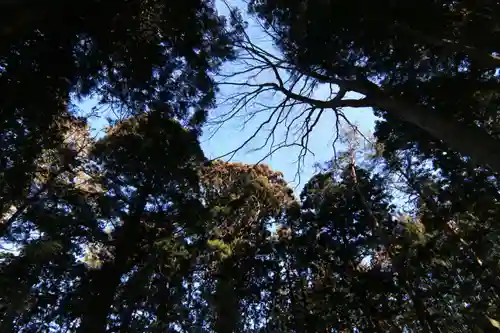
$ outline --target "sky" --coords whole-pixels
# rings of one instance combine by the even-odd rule
[[[262,161],[270,166],[275,170],[281,171],[284,175],[285,179],[300,189],[315,172],[315,164],[324,162],[332,159],[334,155],[332,144],[335,138],[335,120],[334,113],[330,110],[326,110],[311,134],[308,146],[311,152],[306,155],[303,165],[297,165],[297,159],[300,153],[300,147],[289,147],[280,149]],[[208,125],[201,140],[203,148],[207,156],[212,157],[220,156],[232,151],[238,147],[254,133],[256,128],[269,117],[269,112],[258,115],[250,124],[242,126],[243,119],[234,119],[226,124],[213,135],[212,126]],[[361,132],[368,134],[373,131],[376,118],[370,108],[345,108],[344,113],[352,124],[356,124]],[[263,131],[248,145],[234,156],[233,161],[252,163],[260,162],[269,152],[269,148],[253,151],[255,147],[260,147],[268,135]],[[260,47],[271,53],[279,55],[279,51],[272,44],[255,20],[244,15],[244,19],[249,23],[247,32],[251,39]],[[220,105],[212,113],[214,117],[235,107],[229,103],[226,105]],[[230,86],[222,86],[219,100],[223,100],[235,88]],[[228,10],[223,1],[216,1],[216,5],[220,14],[228,16]],[[326,98],[329,87],[321,87],[315,93],[315,97],[319,99]],[[240,0],[229,0],[229,5],[245,10],[246,4]],[[273,73],[267,72],[258,77],[263,82],[273,82]],[[278,130],[276,141],[283,140],[285,131],[282,125]],[[231,72],[233,64],[228,62],[223,70]],[[262,104],[270,101],[261,99]],[[357,98],[352,95],[347,98]]]
[[[282,148],[268,156],[269,146],[256,150],[254,148],[261,146],[267,135],[266,128],[257,135],[253,140],[231,157],[231,161],[253,164],[258,162],[268,164],[273,170],[282,172],[285,178],[295,190],[297,194],[305,183],[315,172],[315,164],[325,162],[332,159],[334,155],[332,144],[335,137],[335,120],[334,113],[330,110],[326,110],[310,135],[308,146],[310,153],[306,154],[302,165],[298,164],[297,159],[300,153],[300,148],[296,147]],[[213,124],[217,117],[233,109],[234,103],[223,103],[224,99],[233,93],[236,87],[228,86],[221,86],[217,108],[210,112],[211,117],[209,125],[204,129],[204,133],[200,140],[203,150],[208,158],[216,158],[225,155],[223,159],[228,160],[228,154],[248,139],[254,132],[257,127],[269,117],[269,112],[260,114],[243,127],[244,118],[235,118],[227,122],[220,128]],[[345,108],[344,113],[351,123],[356,124],[361,132],[370,133],[373,129],[376,118],[370,108]],[[280,54],[267,39],[261,28],[249,19],[248,34],[255,43],[267,51],[276,54]],[[97,100],[90,99],[76,104],[84,114],[88,114],[93,107],[97,105]],[[103,119],[90,119],[90,125],[95,135],[99,135],[106,123]],[[268,95],[260,97],[258,102],[265,104],[274,104],[280,100]],[[223,71],[230,73],[238,69],[241,64],[228,63],[224,65]],[[314,97],[319,99],[327,97],[328,87],[322,87],[316,91]],[[273,74],[268,72],[257,77],[262,82],[273,82]],[[276,142],[284,138],[285,129],[282,125],[276,129]],[[219,0],[215,0],[219,11],[223,16],[228,14],[226,6]],[[244,10],[246,6],[241,0],[229,0],[231,6],[236,6]],[[248,113],[256,110],[259,106],[249,106]],[[5,250],[14,250],[7,244],[2,244]],[[356,96],[346,96],[351,99]]]
[[[251,164],[256,163],[266,163],[274,170],[283,172],[285,178],[297,192],[314,173],[316,163],[322,163],[332,159],[334,155],[332,144],[336,134],[334,112],[326,109],[310,135],[308,146],[309,151],[299,165],[297,160],[300,153],[300,147],[294,146],[280,149],[270,154],[270,145],[260,149],[256,149],[263,144],[269,132],[270,126],[265,127],[258,133],[254,139],[234,154],[227,155],[252,136],[258,126],[268,118],[271,111],[260,113],[249,122],[245,123],[245,119],[243,114],[226,122],[221,126],[216,121],[224,114],[235,109],[234,100],[227,101],[228,97],[236,92],[236,87],[229,85],[222,85],[217,99],[218,105],[215,109],[210,111],[209,122],[205,127],[200,141],[207,158],[214,158],[221,157],[226,160]],[[361,132],[368,134],[373,131],[375,116],[370,108],[345,108],[344,113],[351,123],[356,124]],[[260,27],[252,18],[244,17],[249,23],[247,32],[251,39],[260,47],[274,54],[279,54]],[[269,95],[262,95],[255,101],[261,104],[269,105],[276,104],[281,101],[278,97]],[[241,63],[225,63],[222,70],[225,73],[232,73],[244,67]],[[96,104],[96,100],[88,100],[77,105],[86,113]],[[279,142],[285,138],[285,126],[279,126],[275,131],[275,142]],[[272,82],[274,78],[272,72],[265,72],[258,76],[259,82]],[[315,92],[314,97],[320,99],[327,97],[328,87],[321,87]],[[227,16],[228,12],[226,5],[220,0],[215,3],[220,14]],[[101,120],[93,120],[90,125],[96,130],[100,130],[105,123]],[[245,6],[241,0],[233,1],[229,4],[245,10]],[[248,114],[260,107],[255,103],[244,110]],[[238,79],[247,79],[247,75]],[[337,145],[337,151],[342,148]],[[293,138],[287,142],[294,142]]]

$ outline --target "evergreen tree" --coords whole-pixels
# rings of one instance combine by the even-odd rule
[[[500,326],[499,236],[497,221],[499,206],[496,88],[498,59],[494,54],[496,6],[483,2],[430,2],[401,4],[328,1],[265,1],[251,1],[250,7],[270,28],[285,57],[278,59],[251,44],[234,15],[235,32],[229,32],[210,2],[166,3],[159,1],[119,1],[39,6],[17,2],[1,5],[0,83],[7,97],[0,102],[0,242],[0,332],[7,332],[293,332],[497,332]],[[375,151],[361,149],[355,132],[346,133],[347,150],[314,175],[296,199],[281,173],[265,166],[206,160],[198,140],[207,110],[214,105],[215,84],[212,77],[223,60],[233,57],[231,44],[264,60],[264,67],[292,72],[291,81],[265,86],[283,92],[287,98],[312,105],[308,112],[357,104],[373,106],[382,118],[375,131]],[[84,98],[95,94],[103,98],[101,102],[123,110],[101,139],[92,139],[87,123],[71,105],[72,97]],[[341,86],[338,97],[322,102],[286,88],[305,78]],[[347,91],[358,91],[367,97],[361,101],[342,99]],[[314,119],[312,113],[304,122],[308,132]],[[432,21],[423,25],[422,16]]]

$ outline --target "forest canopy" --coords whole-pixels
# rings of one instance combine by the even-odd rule
[[[488,1],[409,1],[251,0],[245,6],[202,0],[181,1],[94,0],[80,3],[48,3],[43,6],[21,1],[0,3],[0,191],[0,332],[7,332],[276,332],[498,332],[500,328],[500,178],[498,45],[500,6]],[[208,120],[217,106],[220,86],[239,88],[229,117],[266,114],[274,132],[299,121],[302,132],[296,144],[308,150],[307,139],[326,111],[336,116],[331,128],[341,144],[330,161],[317,161],[321,166],[299,191],[294,190],[281,172],[261,163],[245,163],[208,158],[199,143]],[[379,118],[373,137],[368,138],[349,122],[348,107],[370,107]],[[250,35],[247,19],[257,22],[261,33],[273,42],[277,52],[271,52]],[[103,108],[113,113],[104,135],[95,135],[90,125],[92,116],[104,119]],[[88,98],[97,99],[100,108],[87,115],[77,105]],[[267,92],[282,98],[281,103],[261,105],[257,99]],[[331,96],[320,100],[314,93],[321,86],[330,88]],[[230,7],[225,18],[217,9]],[[292,116],[298,108],[302,118]],[[250,105],[263,107],[252,111]]]

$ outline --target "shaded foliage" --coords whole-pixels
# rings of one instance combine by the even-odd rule
[[[429,2],[400,4],[328,1],[251,1],[251,9],[271,27],[292,73],[340,86],[340,98],[345,90],[362,92],[383,118],[376,127],[375,151],[362,151],[353,132],[346,135],[347,150],[310,178],[297,198],[281,174],[267,166],[207,160],[198,141],[207,110],[215,105],[216,86],[212,77],[222,61],[233,58],[232,44],[258,55],[266,54],[250,47],[235,18],[236,30],[230,32],[209,2],[95,1],[85,4],[34,6],[2,5],[0,79],[6,98],[0,102],[0,237],[0,332],[434,332],[494,332],[499,330],[500,285],[498,216],[500,212],[496,157],[496,104],[495,7],[481,2]],[[100,139],[92,139],[87,122],[71,105],[72,98],[81,98],[97,94],[103,103],[123,110]],[[400,117],[404,105],[427,112],[441,122],[431,125],[420,122],[423,118]],[[469,133],[479,133],[480,154],[471,153]],[[321,104],[307,96],[300,101],[325,109],[338,104]],[[456,130],[465,128],[464,140],[459,141]],[[433,19],[428,27],[417,16]],[[271,86],[286,94],[284,85]]]

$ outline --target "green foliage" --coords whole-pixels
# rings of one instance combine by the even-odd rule
[[[208,240],[207,243],[209,247],[213,249],[217,252],[220,253],[221,259],[224,259],[232,255],[233,250],[232,249],[231,244],[227,244],[224,242],[220,240],[216,239],[212,240]]]
[[[326,83],[357,83],[347,90],[364,92],[384,119],[377,124],[375,151],[361,151],[354,132],[347,133],[348,150],[309,179],[297,199],[280,173],[266,166],[206,160],[199,144],[200,129],[217,91],[213,76],[222,61],[233,57],[232,46],[241,31],[230,31],[208,2],[117,1],[64,5],[1,5],[1,11],[0,81],[5,97],[0,103],[0,244],[3,249],[0,256],[0,332],[361,332],[497,332],[500,304],[500,234],[498,224],[500,197],[495,151],[480,145],[497,141],[497,83],[495,45],[498,36],[496,8],[483,2],[370,3],[361,1],[251,1],[249,8],[270,26],[294,75],[300,73]],[[70,98],[81,98],[97,93],[103,104],[124,110],[100,139],[92,140],[85,120],[70,106]],[[456,124],[485,133],[490,140],[477,142],[483,153],[475,154],[457,137]],[[431,126],[415,118],[398,117],[402,105],[424,107],[441,121]],[[441,125],[443,136],[435,131]]]

